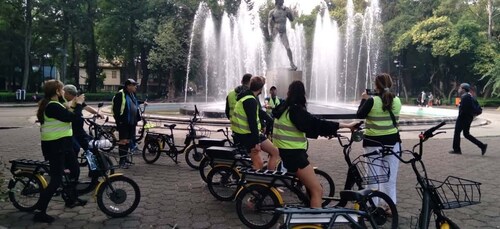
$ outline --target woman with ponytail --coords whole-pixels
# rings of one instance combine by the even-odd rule
[[[50,223],[54,221],[54,218],[46,214],[47,206],[57,189],[61,185],[63,173],[65,169],[69,170],[69,177],[73,180],[77,180],[80,172],[77,158],[73,152],[72,141],[72,131],[71,122],[82,116],[82,104],[84,101],[84,95],[80,95],[75,99],[77,104],[73,112],[68,111],[64,105],[64,94],[63,85],[60,81],[50,80],[45,83],[44,88],[44,97],[39,103],[37,114],[37,118],[41,125],[41,145],[44,158],[50,162],[50,169],[49,174],[51,179],[46,189],[41,193],[39,202],[37,208],[39,212],[35,213],[34,221]],[[83,206],[86,202],[77,198],[76,193],[76,189],[74,192],[68,193],[71,199],[66,203],[66,207]]]
[[[361,119],[365,119],[365,137],[363,143],[365,153],[369,153],[381,148],[380,143],[384,145],[393,146],[393,151],[398,152],[401,148],[401,141],[398,128],[398,123],[401,106],[401,100],[390,90],[393,84],[390,74],[382,73],[376,75],[374,84],[376,93],[371,98],[365,91],[362,95],[362,99],[357,112],[357,118]],[[399,161],[396,157],[390,156],[386,156],[380,160],[389,162],[390,172],[389,182],[380,184],[376,184],[366,188],[377,189],[389,195],[396,205],[396,185]],[[385,203],[379,203],[379,206],[383,206]],[[383,162],[378,161],[374,161],[378,164]]]

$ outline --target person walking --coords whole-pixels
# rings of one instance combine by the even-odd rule
[[[357,113],[357,118],[361,119],[365,119],[365,134],[363,142],[364,153],[370,153],[382,148],[380,144],[393,147],[393,152],[399,152],[401,149],[401,141],[398,128],[398,123],[401,106],[401,101],[395,94],[390,91],[393,84],[390,74],[382,73],[376,75],[374,83],[376,94],[372,98],[364,92],[361,96],[362,98]],[[397,203],[396,188],[396,184],[398,172],[399,160],[393,156],[387,156],[382,158],[378,155],[376,155],[377,160],[372,160],[375,158],[370,158],[371,163],[379,164],[384,163],[388,163],[390,171],[389,181],[386,183],[371,185],[366,188],[378,189],[382,192],[386,193],[392,199],[395,204]],[[378,165],[372,168],[377,172]],[[378,206],[384,206],[385,203],[379,203]],[[383,174],[381,170],[378,175]]]
[[[346,124],[323,120],[316,118],[307,111],[306,104],[305,89],[304,84],[300,81],[294,81],[289,86],[286,101],[273,110],[273,114],[275,118],[274,122],[273,143],[279,150],[280,156],[287,171],[295,173],[299,179],[305,186],[311,196],[310,207],[317,208],[321,207],[322,197],[322,188],[320,183],[314,172],[313,166],[310,165],[307,152],[308,146],[307,138],[317,138],[319,135],[324,136],[329,136],[336,135],[339,128],[353,128],[358,122]]]
[[[459,95],[461,95],[461,99],[459,105],[459,113],[455,125],[453,143],[453,149],[448,153],[453,154],[460,154],[462,153],[460,145],[460,136],[462,131],[465,138],[472,142],[481,149],[481,153],[483,156],[486,152],[488,145],[483,143],[470,134],[470,127],[474,117],[473,110],[474,103],[474,99],[470,93],[470,85],[467,83],[462,83],[458,90]]]
[[[120,158],[119,162],[120,168],[127,169],[132,162],[127,158],[132,138],[135,138],[137,122],[141,120],[139,109],[139,105],[143,102],[138,101],[135,95],[137,88],[138,84],[135,80],[131,79],[127,79],[124,83],[124,87],[115,94],[112,101],[112,111],[119,134],[119,139],[118,143],[119,147],[119,154]]]
[[[235,88],[229,92],[226,98],[226,102],[225,111],[226,116],[230,121],[232,113],[236,104],[238,95],[242,92],[246,91],[249,87],[251,78],[252,78],[252,74],[246,73],[248,74],[244,74],[241,81],[241,85]]]
[[[45,159],[49,161],[50,167],[49,175],[50,179],[48,186],[40,193],[40,201],[37,206],[37,212],[34,217],[34,221],[50,223],[54,221],[54,218],[46,213],[49,203],[57,189],[62,184],[63,172],[69,169],[69,177],[72,181],[77,180],[80,172],[77,158],[73,151],[72,140],[72,122],[81,116],[82,106],[85,99],[84,94],[75,98],[76,105],[73,112],[68,111],[62,103],[64,94],[63,85],[60,81],[50,80],[44,84],[44,97],[39,103],[37,114],[37,118],[40,123],[41,141],[42,152]],[[75,188],[69,189],[74,192],[68,193],[70,199],[66,204],[67,207],[83,206],[86,202],[77,198]]]
[[[428,99],[428,105],[426,106],[431,107],[433,106],[433,104],[434,98],[432,92],[429,92]]]
[[[237,102],[234,108],[234,112],[231,116],[231,129],[234,134],[234,140],[236,144],[238,144],[247,149],[250,154],[254,168],[259,169],[263,168],[263,163],[260,154],[261,150],[269,154],[268,169],[271,170],[275,170],[279,159],[279,151],[260,131],[264,129],[261,122],[262,118],[266,118],[270,117],[262,110],[259,102],[257,96],[261,94],[265,81],[264,77],[255,76],[250,79],[250,88],[238,95]]]

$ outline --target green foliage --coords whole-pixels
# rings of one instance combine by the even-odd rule
[[[480,80],[487,79],[488,79],[487,84],[486,82],[485,88],[491,88],[492,92],[492,96],[493,95],[497,97],[500,97],[500,55],[498,55],[491,69],[485,74],[483,76]]]
[[[154,39],[156,45],[151,52],[149,58],[150,63],[149,67],[154,70],[166,69],[170,69],[176,67],[180,67],[187,57],[187,53],[183,50],[182,45],[182,41],[180,40],[176,30],[175,29],[175,24],[173,20],[171,20],[159,26],[157,35]]]
[[[482,98],[478,98],[478,101],[482,107],[491,107],[495,108],[500,107],[500,98],[490,98],[486,99]]]

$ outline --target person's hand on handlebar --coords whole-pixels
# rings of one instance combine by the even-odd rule
[[[358,122],[354,121],[356,122],[346,123],[339,123],[339,128],[348,128],[352,131],[354,131],[358,129],[360,124],[360,122]]]

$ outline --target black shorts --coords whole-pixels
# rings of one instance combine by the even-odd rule
[[[302,169],[306,167],[310,164],[308,160],[308,156],[306,150],[298,149],[279,149],[281,159],[285,168],[290,172],[297,172],[298,168]]]
[[[130,139],[134,138],[135,141],[136,127],[135,125],[130,125],[127,124],[123,125],[117,125],[117,129],[119,133],[119,140],[126,139]]]
[[[250,152],[250,149],[254,148],[255,145],[249,140],[250,138],[250,134],[240,134],[234,133],[233,138],[235,144],[240,146],[244,148]],[[259,134],[259,143],[263,142],[264,141],[268,139],[263,135],[263,134]]]

